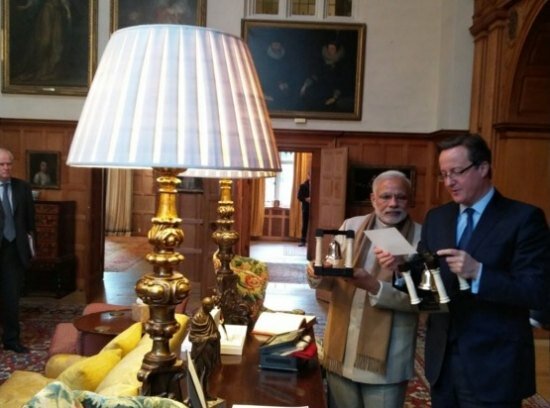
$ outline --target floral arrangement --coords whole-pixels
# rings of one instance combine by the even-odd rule
[[[238,293],[250,304],[251,312],[253,319],[257,318],[262,307],[264,299],[269,276],[267,265],[265,263],[253,258],[238,255],[234,255],[230,263],[231,270],[238,276],[237,289]],[[216,252],[213,257],[214,267],[216,271],[221,265]]]
[[[266,264],[253,258],[235,255],[231,261],[230,267],[239,277],[237,288],[238,292],[244,297],[254,301],[263,300],[265,296],[265,292],[268,279],[268,269]]]

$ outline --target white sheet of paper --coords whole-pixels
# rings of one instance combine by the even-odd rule
[[[395,227],[387,228],[364,231],[365,235],[370,239],[374,246],[381,248],[389,252],[393,255],[407,255],[416,253],[416,249],[407,241]]]

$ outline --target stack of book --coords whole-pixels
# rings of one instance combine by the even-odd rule
[[[262,312],[253,328],[252,333],[257,337],[266,339],[260,348],[260,368],[267,369],[290,371],[298,371],[301,365],[307,360],[315,356],[317,351],[315,343],[310,329],[315,322],[315,316],[294,314],[283,312]]]

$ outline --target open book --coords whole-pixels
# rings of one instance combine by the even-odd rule
[[[295,331],[301,328],[312,326],[315,323],[316,317],[312,315],[304,315],[281,312],[273,312],[263,311],[257,319],[251,334],[268,336]]]

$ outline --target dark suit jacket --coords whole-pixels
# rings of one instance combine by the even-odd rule
[[[20,259],[24,267],[28,267],[31,259],[31,253],[28,238],[28,233],[34,233],[35,227],[35,219],[34,204],[30,185],[26,182],[16,178],[11,178],[12,196],[12,204],[14,215],[16,234],[16,243]],[[3,207],[0,205],[0,235],[3,230],[4,222],[4,214]],[[1,238],[0,245],[1,247]]]
[[[533,206],[508,199],[496,191],[475,229],[467,249],[471,256],[484,265],[478,295],[459,291],[457,277],[449,269],[445,261],[441,259],[441,274],[451,300],[448,313],[430,315],[427,325],[425,362],[427,378],[432,386],[437,381],[443,361],[448,336],[452,334],[458,348],[466,377],[472,379],[472,385],[477,397],[483,401],[518,401],[535,393],[534,345],[529,319],[529,309],[541,309],[547,301],[550,288],[550,235],[543,211]],[[424,222],[419,249],[435,252],[440,249],[456,247],[456,225],[459,209],[458,203],[450,203],[429,211]],[[449,331],[451,321],[453,330]]]
[[[300,184],[299,189],[297,194],[297,198],[302,204],[302,210],[307,211],[305,210],[309,210],[310,203],[305,199],[309,197],[310,197],[310,182],[311,181],[307,180]]]

